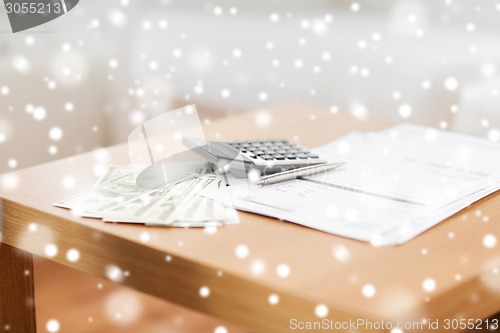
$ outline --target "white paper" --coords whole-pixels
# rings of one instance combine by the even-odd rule
[[[354,133],[318,148],[313,151],[330,162],[347,162],[342,168],[316,176],[265,186],[254,186],[243,182],[231,187],[230,194],[215,190],[204,192],[207,196],[243,210],[274,217],[323,231],[379,245],[400,244],[409,240],[465,207],[500,188],[500,146],[483,139],[412,125],[401,125],[379,133]]]

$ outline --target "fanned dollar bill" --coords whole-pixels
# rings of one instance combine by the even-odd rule
[[[163,225],[168,226],[199,226],[204,226],[208,223],[217,224],[234,224],[239,222],[236,212],[211,199],[200,196],[198,193],[205,188],[213,183],[222,181],[213,175],[205,175],[207,176],[196,177],[162,190],[136,199],[135,202],[129,202],[127,205],[119,206],[105,213],[103,220],[107,222],[117,222],[142,223],[159,226]]]
[[[120,181],[113,181],[100,184],[74,196],[56,203],[54,206],[72,209],[77,214],[84,217],[102,218],[105,212],[120,205],[125,204],[134,199],[145,194],[149,191],[132,184],[119,182]]]
[[[57,202],[54,206],[72,209],[77,215],[85,217],[100,218],[107,222],[136,223],[152,226],[185,227],[197,227],[218,226],[239,223],[238,215],[234,209],[226,207],[217,201],[198,195],[202,190],[212,186],[220,187],[225,185],[221,177],[213,174],[211,167],[201,168],[189,178],[174,184],[153,190],[141,188],[135,184],[135,178],[136,170],[129,166],[112,166],[102,178],[91,188],[67,199]]]

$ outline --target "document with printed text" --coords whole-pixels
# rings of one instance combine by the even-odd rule
[[[330,162],[347,162],[343,167],[326,173],[266,186],[256,186],[243,181],[231,186],[229,191],[208,190],[203,194],[238,209],[270,216],[334,234],[372,243],[380,246],[404,243],[476,201],[500,188],[500,145],[484,139],[413,125],[400,125],[378,133],[353,133],[318,148],[313,151]]]

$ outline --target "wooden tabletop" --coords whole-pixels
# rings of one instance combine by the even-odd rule
[[[489,233],[500,239],[500,194],[492,194],[402,246],[378,247],[266,217],[240,212],[241,225],[227,225],[213,234],[199,229],[151,228],[135,225],[107,224],[99,220],[75,217],[68,210],[52,207],[53,203],[92,186],[98,180],[95,171],[110,164],[127,164],[126,145],[120,145],[3,175],[0,180],[4,208],[3,242],[29,252],[94,275],[109,278],[110,266],[123,274],[118,276],[119,283],[196,310],[230,321],[255,332],[291,332],[291,321],[319,321],[318,310],[328,309],[328,317],[335,322],[361,319],[414,321],[459,318],[484,318],[500,311],[500,244],[490,248],[483,245],[483,237]],[[389,127],[391,123],[370,118],[359,120],[347,114],[335,114],[326,109],[297,105],[287,106],[230,116],[207,125],[206,132],[208,138],[220,140],[284,137],[312,148],[353,131],[374,131]],[[334,250],[340,246],[349,252],[348,260],[337,260]],[[79,261],[71,262],[66,257],[68,249],[77,249],[81,255]],[[240,244],[248,247],[249,255],[245,258],[238,257],[234,252]],[[277,267],[283,263],[290,268],[290,274],[284,278],[277,275]],[[76,186],[70,189],[63,187],[63,179],[68,176],[76,179]],[[57,254],[51,258],[45,251],[48,244],[57,246]],[[435,289],[427,292],[422,285],[430,279],[435,282]],[[372,297],[365,297],[362,290],[373,287],[375,292]],[[210,291],[208,297],[200,297],[200,290],[205,286]],[[268,301],[271,295],[279,300],[276,305]]]

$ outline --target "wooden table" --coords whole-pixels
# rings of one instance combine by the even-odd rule
[[[380,324],[381,320],[429,321],[459,318],[485,318],[500,311],[500,247],[487,248],[483,244],[483,236],[491,233],[500,239],[500,194],[492,194],[402,246],[380,248],[266,217],[240,212],[242,224],[223,227],[214,234],[196,229],[150,228],[132,225],[106,224],[99,220],[75,217],[68,210],[52,207],[51,204],[91,186],[97,179],[93,170],[108,164],[127,164],[126,147],[122,145],[18,171],[2,177],[3,214],[0,287],[1,327],[9,325],[12,332],[33,332],[35,328],[33,294],[32,253],[96,276],[107,277],[106,271],[111,265],[126,273],[120,284],[234,323],[253,332],[290,332],[294,323],[320,321],[316,310],[327,309],[331,325],[363,318]],[[392,124],[374,119],[358,120],[346,114],[333,114],[324,109],[306,106],[291,105],[228,117],[214,122],[205,128],[207,136],[218,140],[285,137],[309,147],[317,146],[352,131],[380,130]],[[343,246],[349,251],[350,260],[340,261],[332,254],[335,246]],[[234,254],[239,244],[249,247],[249,257],[240,258]],[[73,176],[77,180],[75,188],[67,189],[61,184],[66,176]],[[280,264],[289,265],[290,275],[282,278],[275,272]],[[79,250],[80,260],[73,262],[67,260],[67,251],[71,249]],[[431,278],[437,286],[433,291],[424,291],[423,282]],[[371,284],[375,289],[374,297],[364,297],[362,289]],[[209,287],[209,297],[200,297],[201,287]],[[57,255],[49,256],[50,244],[57,246]],[[280,300],[277,304],[270,304],[270,295]],[[371,330],[365,327],[362,331],[388,331],[381,328]]]

